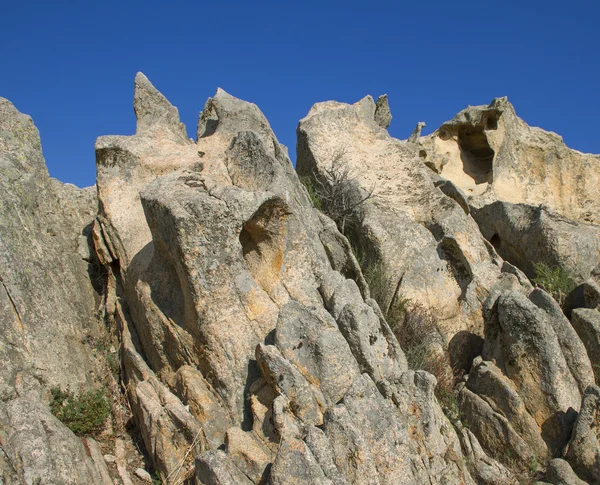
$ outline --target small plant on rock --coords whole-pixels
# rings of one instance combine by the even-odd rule
[[[559,267],[552,267],[545,263],[534,263],[535,276],[532,281],[538,286],[550,294],[562,307],[564,304],[567,296],[576,286],[570,275],[566,271]]]
[[[79,436],[95,435],[103,429],[106,421],[110,414],[110,404],[104,389],[100,389],[88,391],[83,391],[76,395],[68,390],[64,391],[57,387],[51,389],[52,400],[50,404],[51,412],[72,431]]]
[[[301,177],[301,181],[306,188],[313,205],[332,219],[336,224],[341,233],[345,234],[351,220],[359,207],[368,200],[374,197],[374,187],[367,191],[361,190],[357,175],[352,170],[346,159],[346,150],[342,148],[334,154],[328,166],[322,168],[319,173],[314,172],[309,176]]]

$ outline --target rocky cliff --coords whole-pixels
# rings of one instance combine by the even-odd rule
[[[97,185],[83,190],[49,178],[32,120],[0,98],[0,351],[4,365],[0,383],[0,475],[5,484],[163,483],[168,484],[430,484],[600,483],[599,401],[600,331],[600,209],[597,194],[600,157],[569,150],[557,135],[526,125],[505,98],[464,110],[429,136],[421,136],[422,122],[407,140],[394,139],[386,131],[392,117],[384,95],[375,102],[369,95],[353,105],[331,102],[317,103],[299,123],[296,170],[259,108],[218,89],[199,115],[196,141],[188,139],[176,108],[139,72],[134,83],[135,136],[102,136],[96,141]]]

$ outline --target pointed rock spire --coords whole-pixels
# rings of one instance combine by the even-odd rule
[[[392,120],[392,115],[389,106],[388,101],[387,94],[383,94],[378,98],[376,102],[375,119],[378,125],[385,129],[387,129],[390,124]]]
[[[239,99],[231,95],[221,88],[218,88],[214,97],[208,99],[203,110],[200,114],[197,133],[198,139],[204,138],[212,135],[217,131],[222,134],[226,134],[235,135],[241,131],[253,131],[258,134],[266,140],[271,140],[276,138],[265,116],[255,104]]]
[[[30,116],[24,114],[18,111],[16,107],[7,99],[0,97],[0,149],[11,150],[15,150],[27,147],[37,150],[41,150],[41,144],[39,134]]]
[[[187,141],[187,135],[185,127],[180,121],[178,110],[157,90],[143,73],[138,72],[135,78],[134,89],[134,110],[136,115],[137,123],[136,132],[139,134],[150,132],[161,132],[168,133],[182,139],[183,141]]]

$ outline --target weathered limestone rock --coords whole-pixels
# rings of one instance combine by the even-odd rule
[[[319,315],[297,302],[289,302],[280,310],[278,322],[274,337],[274,343],[286,359],[293,364],[308,382],[322,393],[328,405],[335,404],[341,400],[354,381],[360,374],[359,368],[346,340],[329,314],[323,311]]]
[[[507,418],[503,415],[495,411],[489,403],[464,386],[459,392],[459,403],[461,411],[469,425],[470,429],[485,449],[486,453],[509,466],[514,466],[515,461],[521,468],[535,456],[525,440],[516,432]]]
[[[82,441],[53,416],[46,406],[51,388],[92,389],[101,381],[102,363],[92,355],[93,342],[106,334],[94,315],[97,295],[89,277],[97,276],[96,289],[102,291],[102,275],[88,245],[89,230],[96,208],[95,188],[80,189],[49,178],[42,154],[39,134],[30,117],[20,113],[8,100],[0,98],[0,359],[2,366],[0,377],[0,475],[6,483],[33,483],[37,481],[52,483],[107,483],[104,463],[90,457]]]
[[[522,397],[519,394],[513,382],[501,373],[499,368],[491,362],[485,362],[480,357],[475,360],[466,385],[467,389],[474,393],[488,404],[496,415],[495,419],[501,420],[502,424],[507,423],[514,432],[518,434],[527,445],[529,452],[524,455],[518,454],[526,460],[530,457],[541,459],[548,454],[547,447],[542,438],[540,428],[528,411]],[[491,454],[494,459],[508,459],[512,458],[507,454],[507,447],[502,447],[501,435],[491,435],[487,433],[478,439]],[[476,415],[468,414],[466,416],[468,422],[477,426],[474,422]],[[515,453],[519,450],[511,449]]]
[[[536,305],[521,293],[512,291],[500,295],[486,323],[484,348],[482,354],[484,359],[495,361],[504,374],[513,382],[528,411],[542,430],[542,437],[554,454],[565,445],[569,435],[572,422],[572,410],[578,410],[581,396],[577,379],[573,376],[562,349],[559,338],[545,311]]]
[[[315,458],[326,477],[332,481],[334,485],[347,485],[347,481],[335,464],[333,454],[329,440],[321,429],[314,427],[308,427],[305,431],[304,441]]]
[[[582,153],[568,148],[560,136],[528,125],[517,116],[513,107],[506,98],[496,98],[487,106],[475,106],[466,108],[432,134],[420,139],[420,148],[424,162],[460,188],[469,196],[490,201],[500,200],[515,204],[523,203],[535,206],[546,204],[561,214],[573,220],[598,223],[600,219],[600,207],[598,189],[600,185],[600,156]]]
[[[578,477],[572,469],[568,462],[559,458],[551,460],[548,464],[544,480],[554,485],[586,485],[587,482],[585,482]]]
[[[573,427],[573,433],[565,451],[564,456],[578,476],[589,483],[598,483],[600,480],[600,443],[598,435],[598,424],[600,416],[600,411],[599,407],[600,399],[600,389],[596,386],[592,384],[585,392],[582,399],[581,406],[577,419]]]
[[[500,256],[520,268],[530,277],[535,277],[534,263],[543,263],[563,269],[578,282],[588,279],[591,273],[600,262],[600,226],[570,220],[546,206],[536,206],[497,201],[490,204],[479,206],[471,204],[471,213],[478,224],[484,237],[490,241]]]
[[[426,126],[426,122],[418,122],[410,136],[409,135],[408,141],[413,143],[418,142],[421,136],[421,132],[424,127]]]
[[[225,444],[228,455],[235,464],[253,483],[258,484],[262,483],[264,475],[268,475],[268,467],[271,462],[270,454],[263,449],[251,434],[247,433],[236,427],[232,427],[227,431]]]
[[[298,126],[297,169],[301,175],[321,174],[340,155],[364,191],[375,187],[375,197],[362,205],[356,217],[352,243],[366,256],[366,267],[382,267],[385,274],[384,291],[378,298],[384,315],[399,297],[408,298],[430,310],[435,315],[448,342],[459,330],[482,334],[481,302],[501,272],[493,261],[486,242],[479,232],[475,223],[458,204],[435,187],[420,159],[414,143],[393,139],[375,120],[376,105],[369,96],[352,105],[330,101],[316,104]]]
[[[387,97],[365,98],[354,105],[331,102],[316,104],[298,127],[298,170],[303,175],[321,174],[338,155],[357,176],[356,196],[374,187],[376,196],[360,207],[345,236],[327,216],[315,210],[287,155],[258,107],[218,90],[199,117],[197,142],[189,141],[176,109],[140,72],[135,81],[136,135],[98,138],[98,214],[92,230],[96,201],[92,189],[79,189],[50,179],[44,165],[37,133],[30,120],[0,98],[0,358],[9,364],[0,376],[0,474],[3,483],[112,483],[98,443],[77,438],[50,414],[44,402],[50,385],[93,387],[98,373],[83,341],[103,333],[92,317],[97,289],[107,289],[101,310],[121,341],[122,383],[154,469],[171,483],[196,480],[199,484],[475,484],[515,483],[514,474],[556,455],[567,459],[551,461],[545,478],[553,483],[575,483],[600,480],[597,407],[600,396],[591,367],[600,352],[597,336],[598,235],[597,173],[583,178],[581,166],[592,171],[600,159],[568,150],[552,135],[525,126],[504,99],[484,108],[470,108],[429,137],[421,137],[422,122],[407,141],[393,140],[385,129],[391,121]],[[457,389],[460,410],[470,429],[449,422],[435,396],[436,378],[424,371],[408,370],[406,357],[386,319],[392,307],[406,297],[433,314],[454,369],[469,372]],[[530,284],[531,264],[539,260],[560,266],[582,281],[580,302],[571,304],[573,327],[550,296]],[[134,480],[120,440],[113,459],[124,484]],[[358,260],[372,271],[379,268],[382,281],[369,287]],[[109,270],[108,279],[94,277],[96,255]],[[554,209],[533,208],[541,199]]]
[[[138,340],[136,335],[131,335],[131,324],[126,319],[121,307],[117,304],[117,321],[121,334],[124,374],[123,379],[127,386],[127,394],[136,420],[141,432],[146,449],[151,457],[155,467],[162,477],[177,477],[183,480],[193,475],[193,458],[209,447],[200,423],[183,404],[156,376],[137,351],[133,342]]]
[[[469,429],[463,428],[459,433],[464,454],[467,461],[471,466],[471,472],[481,485],[515,485],[518,483],[516,479],[510,471],[500,463],[486,455],[474,434]]]
[[[282,441],[280,448],[271,470],[270,479],[270,483],[274,485],[333,485],[333,482],[327,478],[306,444],[302,440],[291,438],[287,438]]]
[[[323,430],[331,444],[335,464],[350,483],[415,484],[435,482],[473,483],[462,459],[458,438],[433,398],[434,378],[426,373],[408,371],[403,377],[394,396],[395,405],[380,394],[372,380],[365,374],[355,382],[341,403],[328,409],[324,416]]]
[[[407,369],[406,359],[395,336],[384,318],[371,307],[368,300],[363,303],[359,295],[357,286],[354,281],[345,279],[338,273],[332,271],[324,276],[320,289],[326,307],[337,320],[337,323],[362,371],[368,373],[376,383],[384,379],[391,380],[399,378]],[[379,310],[376,302],[372,304]]]
[[[551,324],[556,334],[568,367],[571,373],[577,382],[581,396],[589,385],[594,383],[594,373],[592,363],[586,352],[586,347],[569,321],[564,315],[558,303],[547,293],[543,289],[536,288],[529,296],[530,301],[546,312],[548,322]]]
[[[178,110],[173,106],[169,102],[151,83],[143,73],[138,72],[135,78],[134,103],[134,109],[137,121],[136,134],[153,134],[158,137],[163,138],[172,137],[178,141],[187,142],[187,134],[184,125],[180,122]]]
[[[0,395],[3,399],[14,397],[14,379],[18,373],[28,373],[42,383],[48,389],[53,386],[69,387],[92,386],[95,365],[83,341],[98,336],[101,330],[93,319],[94,306],[94,291],[88,275],[89,263],[78,254],[78,245],[88,245],[84,236],[86,227],[93,221],[96,201],[93,188],[79,189],[54,181],[49,177],[42,154],[39,134],[30,117],[22,114],[7,100],[0,97],[0,359],[6,364],[0,376]],[[72,372],[65,374],[64,368],[71,368]]]
[[[105,485],[112,485],[105,463],[100,453],[89,453],[82,440],[77,437],[56,418],[50,412],[46,406],[40,402],[21,398],[17,398],[2,403],[0,407],[0,478],[7,484],[56,483],[77,485],[83,483],[91,483]]]
[[[176,392],[181,398],[183,403],[190,408],[190,411],[202,425],[203,433],[210,444],[211,449],[217,449],[224,441],[224,431],[230,423],[231,419],[220,399],[202,375],[200,371],[190,366],[181,366],[176,374],[177,378]]]
[[[251,485],[252,483],[233,463],[226,453],[220,450],[206,452],[196,459],[195,465],[196,473],[196,478],[201,485]]]
[[[600,314],[597,310],[584,308],[574,309],[571,315],[571,322],[586,350],[593,367],[597,382],[600,382]]]
[[[264,377],[279,395],[284,395],[289,401],[292,412],[304,423],[322,425],[322,410],[325,406],[325,400],[319,391],[316,397],[309,383],[291,363],[284,358],[275,346],[259,344],[256,351],[256,358]]]

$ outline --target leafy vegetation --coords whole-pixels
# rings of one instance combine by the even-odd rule
[[[563,307],[567,296],[576,286],[570,275],[560,267],[552,267],[545,263],[536,263],[534,266],[536,276],[533,278],[533,282],[538,286],[553,296],[553,298]]]
[[[104,389],[100,389],[88,391],[83,391],[76,395],[68,390],[64,391],[57,387],[51,389],[52,400],[50,406],[51,412],[72,431],[76,434],[82,436],[94,435],[102,431],[105,423],[110,414],[111,408]]]

